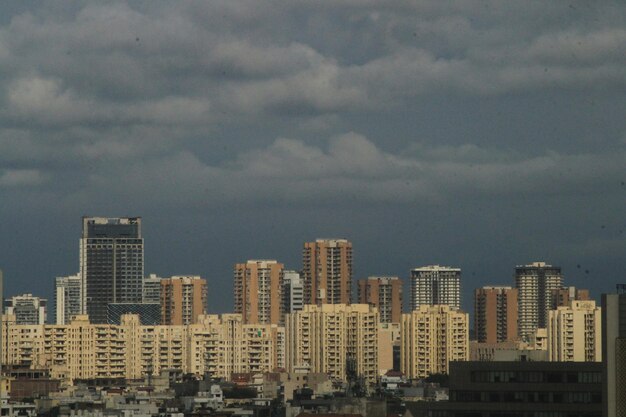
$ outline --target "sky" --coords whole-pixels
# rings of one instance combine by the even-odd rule
[[[209,280],[209,312],[231,312],[233,264],[250,259],[277,259],[290,269],[301,269],[302,243],[322,237],[342,237],[354,242],[354,280],[373,275],[396,275],[408,281],[410,268],[438,264],[462,268],[462,305],[471,312],[472,289],[485,285],[513,285],[514,266],[540,260],[562,267],[566,284],[590,289],[595,298],[626,280],[626,2],[482,0],[303,1],[231,0],[169,2],[153,0],[124,2],[70,1],[8,1],[0,3],[0,265],[5,275],[5,295],[29,292],[52,299],[54,277],[77,273],[82,216],[142,216],[145,242],[145,272],[162,276],[196,274]]]

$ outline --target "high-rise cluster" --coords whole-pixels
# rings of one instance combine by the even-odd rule
[[[126,314],[138,314],[142,325],[172,324],[188,324],[195,323],[199,315],[206,313],[207,295],[207,281],[199,276],[175,276],[165,279],[154,274],[144,275],[144,240],[142,236],[142,219],[138,217],[107,218],[103,217],[83,217],[79,256],[80,262],[79,274],[55,278],[55,324],[69,324],[74,316],[87,315],[92,324],[120,324],[122,316]]]
[[[429,264],[409,270],[409,312],[403,312],[403,284],[400,276],[372,275],[355,282],[357,293],[353,300],[353,245],[346,239],[319,239],[303,243],[301,268],[289,268],[275,259],[252,259],[233,265],[234,314],[207,315],[207,280],[197,275],[176,275],[169,277],[144,274],[144,243],[141,217],[108,218],[84,216],[80,249],[79,274],[55,278],[55,325],[46,324],[46,300],[27,294],[6,299],[2,330],[7,348],[2,354],[4,363],[51,367],[55,375],[68,375],[69,379],[111,377],[132,378],[170,368],[227,379],[237,372],[268,372],[277,369],[325,374],[337,379],[352,380],[359,378],[372,383],[391,368],[414,380],[450,371],[450,363],[477,357],[482,360],[600,361],[604,354],[621,364],[620,327],[600,322],[601,309],[590,298],[587,290],[564,286],[561,268],[540,262],[515,267],[514,286],[485,286],[474,290],[474,341],[469,342],[470,329],[469,314],[461,310],[461,268]],[[621,323],[621,298],[607,298],[603,301],[609,309],[604,313]],[[610,340],[602,353],[599,342],[601,334]],[[621,372],[606,375],[620,385]]]

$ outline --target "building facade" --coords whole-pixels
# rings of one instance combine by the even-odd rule
[[[518,293],[517,289],[509,287],[499,287],[487,286],[475,290],[474,295],[474,328],[476,336],[476,340],[481,343],[497,343],[517,340],[518,335],[517,329],[518,307],[517,303]]]
[[[410,307],[412,311],[418,309],[423,305],[447,305],[457,309],[460,309],[460,291],[461,269],[435,265],[431,265],[423,267],[416,268],[411,271],[411,292]]]
[[[369,382],[375,382],[379,372],[378,359],[378,340],[379,318],[377,309],[365,304],[325,304],[320,306],[314,305],[305,305],[303,310],[286,316],[286,347],[288,372],[293,372],[297,369],[305,368],[314,373],[326,373],[339,380],[346,380],[349,364],[354,367],[355,372]]]
[[[358,281],[358,302],[362,304],[369,304],[378,308],[381,323],[400,323],[402,311],[402,281],[397,277],[379,277],[373,276]]]
[[[245,323],[279,324],[283,319],[283,277],[284,265],[274,260],[249,260],[245,263],[236,264],[234,270],[234,299],[235,313],[241,314]]]
[[[603,404],[604,416],[626,417],[626,375],[626,285],[617,285],[617,292],[612,294],[602,294],[602,337],[604,374],[603,389]]]
[[[616,416],[612,414],[602,414],[602,369],[600,363],[588,363],[518,362],[456,362],[451,364],[449,383],[449,401],[423,401],[408,403],[406,416],[485,417],[588,417]]]
[[[185,325],[172,325],[142,326],[137,315],[123,315],[119,325],[92,324],[85,315],[76,316],[71,323],[63,325],[16,325],[14,315],[4,315],[2,326],[2,362],[9,365],[26,365],[34,368],[50,370],[52,377],[71,381],[76,379],[115,378],[137,379],[149,374],[158,375],[163,369],[174,369],[200,376],[208,374],[212,377],[230,379],[233,373],[262,373],[285,367],[284,328],[273,325],[245,325],[240,315],[226,314],[221,316],[213,315],[200,316],[195,324]]]
[[[282,291],[283,303],[282,311],[285,313],[293,313],[302,310],[304,305],[304,285],[299,273],[295,271],[284,271]]]
[[[72,317],[76,315],[82,314],[81,306],[82,292],[82,281],[79,273],[77,275],[62,277],[57,277],[55,280],[55,324],[62,324],[69,323]]]
[[[304,243],[302,277],[304,284],[304,294],[305,304],[351,304],[352,272],[352,243],[344,239],[318,239],[314,242]]]
[[[162,278],[157,276],[156,274],[151,274],[143,279],[143,297],[142,299],[143,303],[161,303],[161,282]]]
[[[602,360],[601,331],[601,308],[596,306],[595,301],[580,301],[572,300],[567,308],[562,306],[550,311],[547,330],[548,338],[548,352],[550,361],[598,362]]]
[[[447,374],[449,370],[449,363],[453,361],[467,361],[469,357],[469,315],[447,305],[441,305],[429,306],[423,305],[410,313],[402,315],[401,330],[401,371],[409,378],[413,379],[426,377],[438,373]]]
[[[551,310],[555,310],[560,306],[566,307],[570,305],[570,301],[576,300],[579,301],[585,301],[590,300],[589,289],[579,289],[573,286],[569,286],[551,290]]]
[[[47,319],[47,300],[30,294],[23,294],[8,298],[4,301],[5,309],[4,307],[5,314],[15,315],[17,324],[44,324]]]
[[[542,262],[535,262],[528,265],[520,265],[515,268],[515,285],[518,290],[518,332],[521,338],[527,338],[538,328],[547,328],[548,314],[551,308],[552,296],[552,291],[561,288],[563,279],[560,267],[555,267]]]
[[[168,325],[184,325],[196,323],[198,316],[206,314],[207,302],[207,281],[199,276],[172,276],[171,278],[161,279],[161,324]]]
[[[141,232],[141,217],[119,218],[83,217],[82,237],[80,241],[80,273],[84,290],[81,311],[87,314],[94,323],[107,323],[107,303],[142,303],[142,298],[144,267],[144,242]]]

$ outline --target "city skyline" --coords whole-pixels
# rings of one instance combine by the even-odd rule
[[[524,270],[530,268],[541,268],[545,267],[558,270],[560,278],[555,288],[560,291],[551,294],[549,290],[542,297],[549,310],[551,303],[558,303],[559,297],[573,296],[577,293],[576,300],[580,294],[582,300],[589,299],[589,290],[577,288],[570,283],[565,276],[561,274],[561,268],[557,265],[553,266],[543,261],[536,261],[526,264],[518,264],[513,267],[514,273],[510,283],[502,282],[495,283],[480,282],[478,287],[469,290],[465,287],[463,277],[462,268],[436,265],[425,265],[411,268],[408,277],[372,276],[365,278],[354,279],[351,288],[352,295],[349,301],[354,304],[358,304],[360,296],[359,281],[366,281],[374,278],[399,279],[402,293],[408,290],[409,294],[418,291],[424,291],[423,289],[419,290],[415,282],[416,272],[422,272],[443,271],[446,273],[452,272],[455,274],[451,300],[453,306],[457,306],[458,302],[458,298],[457,294],[471,293],[470,297],[466,300],[464,296],[460,296],[461,302],[458,308],[462,311],[474,316],[476,304],[475,296],[474,292],[482,288],[495,287],[508,287],[507,284],[514,288],[517,280],[516,276],[519,270]],[[234,265],[235,273],[234,279],[231,283],[234,297],[233,303],[229,309],[219,311],[211,310],[211,304],[206,295],[204,296],[205,302],[206,313],[215,313],[222,314],[242,312],[237,310],[237,285],[238,270],[247,265],[255,265],[276,264],[280,269],[280,276],[282,277],[283,271],[298,274],[301,272],[289,269],[289,265],[285,265],[274,260],[266,260],[251,259],[243,264],[239,262]],[[112,221],[115,223],[121,219],[125,221],[129,219],[133,221],[138,219],[141,225],[141,217],[131,218],[91,217],[83,216],[83,224],[94,219],[100,219],[103,226],[107,226]],[[284,305],[283,288],[280,286],[280,292],[275,294],[275,299],[269,304],[269,298],[266,302],[268,306],[271,305],[276,309],[275,315],[280,310],[281,318]],[[348,239],[340,238],[333,239],[323,238],[316,239],[317,245],[321,242],[343,242],[343,244],[349,245],[351,258],[352,243]],[[167,280],[167,278],[160,278],[160,275],[155,273],[146,273],[143,279],[144,283]],[[409,302],[402,302],[402,313],[414,311]],[[57,286],[60,279],[67,279],[73,277],[69,276],[67,277],[55,277],[53,286]],[[49,322],[53,322],[56,317],[56,313],[51,310]],[[145,289],[149,291],[144,294],[143,298],[152,296],[152,289]],[[433,296],[429,290],[423,296],[429,299]],[[5,294],[5,299],[23,294],[13,294]],[[443,303],[438,303],[426,302],[425,305],[440,305]],[[306,253],[307,246],[313,243],[303,241]],[[568,305],[567,300],[563,299],[559,305]],[[205,290],[211,287],[211,281],[206,283]],[[74,277],[79,280],[81,279],[81,273],[79,272]],[[207,281],[204,276],[197,275],[196,278],[202,278],[203,281]],[[84,251],[83,246],[83,239],[81,239],[81,247],[80,252]],[[56,300],[59,294],[55,294],[51,299]],[[143,239],[141,239],[141,246],[143,252]],[[450,291],[449,287],[445,287],[445,291]],[[150,300],[143,300],[143,302],[153,302]],[[272,322],[276,322],[277,315]],[[35,296],[41,296],[41,294],[35,294]],[[84,290],[80,289],[79,293]],[[350,269],[352,265],[350,261]]]
[[[232,265],[246,259],[278,259],[290,268],[299,268],[301,243],[317,237],[342,236],[354,243],[354,280],[375,274],[405,277],[411,267],[433,264],[455,265],[464,269],[463,301],[482,283],[510,283],[511,266],[541,259],[562,267],[570,286],[589,288],[594,296],[610,291],[626,269],[626,227],[619,207],[626,205],[626,119],[624,43],[624,3],[524,3],[508,0],[495,4],[471,0],[443,5],[440,1],[406,2],[288,2],[280,6],[262,0],[254,8],[232,2],[171,4],[135,1],[46,4],[10,1],[0,3],[0,59],[6,69],[0,78],[0,184],[0,263],[7,276],[7,292],[22,293],[43,287],[51,300],[51,277],[74,274],[81,215],[142,216],[146,222],[146,273],[202,275],[213,284],[209,309],[228,311],[231,301],[216,295],[230,290]]]
[[[401,283],[403,298],[402,296],[403,312],[408,312],[412,311],[411,306],[412,292],[416,291],[414,279],[416,271],[429,271],[433,270],[454,271],[459,272],[460,280],[457,276],[455,286],[460,287],[461,301],[459,309],[473,316],[475,306],[474,291],[482,287],[489,286],[510,286],[515,288],[516,282],[515,272],[520,269],[535,267],[538,265],[561,270],[558,265],[553,266],[543,260],[540,261],[534,260],[525,264],[516,264],[512,266],[513,274],[509,281],[490,282],[484,281],[476,281],[476,287],[471,288],[467,288],[462,267],[453,266],[427,265],[415,266],[411,267],[406,276],[399,275],[398,277]],[[352,277],[350,303],[359,303],[359,286],[358,281],[365,280],[376,276],[371,275],[363,278],[356,277]],[[220,314],[237,312],[235,299],[229,307],[225,307],[221,310],[214,310],[210,296],[213,291],[209,290],[209,296],[206,305],[208,313],[216,313]],[[564,293],[560,297],[566,296],[567,291],[579,290],[569,280],[566,274],[562,274],[559,283],[555,288],[563,289]],[[52,278],[52,294],[42,291],[33,295],[52,300],[56,300],[55,288],[56,282],[60,279],[67,279],[69,277],[58,277]],[[141,222],[143,217],[124,217],[120,218],[106,217],[95,217],[83,216],[83,223],[92,219],[100,219],[107,222],[114,221],[121,219],[137,219]],[[351,260],[352,243],[349,239],[341,238],[317,238],[312,242],[344,242],[349,245]],[[165,274],[156,273],[144,267],[145,275],[142,280],[147,281],[158,279],[160,281]],[[279,263],[281,270],[290,271],[301,272],[301,269],[297,269],[292,265]],[[236,269],[242,264],[237,261],[231,268],[231,292],[235,289],[236,283],[233,279],[232,274],[232,267]],[[276,263],[276,260],[260,260],[252,259],[247,261],[249,263]],[[16,293],[6,292],[5,297],[27,294],[34,291],[31,289],[21,293]],[[211,289],[212,281],[203,274],[197,274],[207,281],[207,286]],[[51,323],[56,317],[55,312],[50,309],[49,318]],[[584,299],[589,298],[589,292],[587,288],[583,289]],[[300,244],[305,246],[313,244],[308,240]],[[283,301],[278,301],[276,309],[283,309],[280,305]],[[556,299],[546,301],[546,307],[551,302],[556,302]],[[592,296],[590,298],[599,302],[599,293],[596,299]],[[278,294],[277,300],[283,300],[282,295]],[[141,246],[143,251],[144,239],[141,239]],[[381,274],[382,278],[390,274]],[[80,279],[80,272],[75,276]],[[183,275],[185,274],[175,273],[172,275]],[[549,291],[545,295],[547,296],[551,295]],[[567,305],[566,301],[560,305]],[[552,297],[557,297],[556,292]],[[454,292],[460,292],[456,288]],[[456,295],[452,299],[457,300]],[[221,299],[227,298],[225,297],[218,297]],[[81,252],[82,248],[83,243],[81,243]],[[304,304],[308,304],[305,300]]]

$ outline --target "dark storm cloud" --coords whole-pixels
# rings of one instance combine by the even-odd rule
[[[146,231],[155,217],[175,242],[194,237],[197,248],[168,249],[169,242],[151,242],[155,263],[147,269],[162,269],[164,273],[220,271],[215,288],[228,289],[230,262],[256,256],[254,247],[276,248],[265,256],[297,261],[300,241],[324,234],[354,235],[362,254],[357,273],[405,273],[414,263],[458,263],[466,269],[485,267],[489,278],[506,281],[512,264],[546,256],[565,265],[588,261],[607,277],[596,287],[606,289],[613,282],[608,276],[624,268],[624,223],[616,208],[625,203],[626,119],[626,5],[579,2],[462,1],[451,5],[436,1],[391,1],[267,2],[85,2],[7,5],[0,26],[0,210],[5,226],[0,260],[11,275],[47,282],[55,275],[75,272],[75,253],[57,253],[44,238],[38,267],[18,260],[20,247],[9,237],[16,227],[32,236],[36,229],[21,214],[57,219],[59,239],[74,241],[78,235],[70,226],[83,214],[121,215],[130,211],[146,216]],[[220,242],[218,237],[253,229],[268,239],[260,245]],[[374,242],[389,230],[395,232],[395,253],[375,259]],[[173,218],[184,216],[197,220],[211,212],[212,226],[199,220],[198,230],[176,231]],[[482,276],[467,286],[483,284]],[[467,240],[454,237],[462,229]],[[289,241],[291,255],[282,255]],[[419,237],[405,231],[418,229]]]

